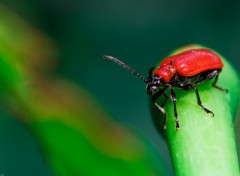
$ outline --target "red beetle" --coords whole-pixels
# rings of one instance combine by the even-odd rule
[[[159,110],[163,113],[164,117],[164,124],[163,128],[166,129],[167,116],[166,112],[164,108],[166,104],[169,97],[172,101],[174,105],[174,114],[176,121],[176,129],[180,128],[176,105],[176,95],[174,91],[175,87],[185,90],[189,90],[194,89],[196,94],[198,104],[205,112],[214,116],[214,113],[202,105],[198,90],[196,85],[205,82],[214,78],[212,86],[222,91],[228,91],[216,85],[218,78],[220,72],[223,67],[223,64],[220,58],[217,54],[210,50],[201,48],[202,49],[194,49],[185,51],[175,55],[169,57],[165,59],[160,63],[159,68],[151,68],[149,72],[149,77],[145,78],[121,61],[111,56],[104,56],[105,59],[110,60],[116,63],[133,74],[134,74],[147,83],[147,94],[152,95],[152,101]],[[161,106],[155,101],[162,95],[166,97],[164,102]],[[168,88],[170,91],[170,97],[164,93]]]

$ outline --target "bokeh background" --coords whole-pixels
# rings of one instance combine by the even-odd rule
[[[187,44],[198,43],[216,50],[228,59],[239,72],[240,66],[240,2],[236,0],[201,0],[197,1],[187,0],[182,1],[172,0],[156,0],[140,1],[134,0],[130,1],[124,0],[39,0],[1,0],[1,3],[14,11],[25,19],[33,26],[46,33],[54,42],[58,49],[58,63],[54,73],[80,85],[89,91],[105,109],[109,111],[118,122],[144,136],[154,147],[167,165],[168,173],[173,174],[166,144],[162,138],[158,135],[152,123],[147,97],[145,93],[145,84],[140,80],[112,63],[102,59],[102,55],[112,55],[118,57],[146,77],[149,68],[157,63],[176,48]],[[12,175],[52,175],[51,171],[45,165],[35,141],[24,125],[13,118],[2,107],[1,111],[0,138],[3,143],[0,147],[0,174],[8,171]]]

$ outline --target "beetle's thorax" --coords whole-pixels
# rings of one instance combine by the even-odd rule
[[[169,81],[173,78],[176,73],[176,68],[175,70],[174,64],[171,63],[171,64],[164,65],[159,68],[155,69],[154,72],[154,76],[158,76],[162,78],[163,79],[165,83],[169,83]]]

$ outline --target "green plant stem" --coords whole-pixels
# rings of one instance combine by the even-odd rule
[[[174,167],[175,174],[179,176],[198,176],[202,175],[206,176],[221,175],[230,175],[228,176],[238,175],[239,171],[238,165],[238,161],[235,143],[235,138],[233,130],[233,126],[227,103],[223,99],[222,92],[213,89],[210,91],[206,90],[201,92],[202,98],[209,97],[208,99],[214,99],[204,103],[205,106],[210,108],[215,114],[214,118],[208,115],[197,106],[194,93],[186,95],[183,99],[178,101],[179,116],[181,128],[177,131],[175,129],[175,122],[173,113],[169,112],[173,109],[172,105],[168,107],[168,110],[170,118],[166,132],[166,136]]]
[[[202,110],[197,104],[196,96],[194,91],[187,91],[175,90],[177,95],[177,106],[181,129],[176,130],[175,125],[175,120],[173,110],[173,105],[170,101],[166,109],[168,116],[167,128],[163,133],[164,137],[166,137],[172,160],[176,176],[222,176],[232,176],[239,175],[239,171],[237,153],[233,126],[234,118],[234,112],[236,112],[239,84],[238,77],[230,65],[224,61],[225,65],[223,71],[220,75],[220,79],[218,83],[221,87],[227,88],[230,91],[227,94],[211,87],[212,82],[202,84],[198,86],[201,99],[204,106],[214,112],[215,116],[213,117]],[[154,118],[161,116],[160,113],[156,113]],[[162,124],[158,123],[156,127],[161,128]]]

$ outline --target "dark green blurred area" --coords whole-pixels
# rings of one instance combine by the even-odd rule
[[[56,43],[59,48],[60,55],[59,56],[60,63],[57,72],[65,77],[74,81],[88,89],[117,119],[128,126],[133,128],[147,137],[155,146],[168,164],[170,165],[168,150],[164,141],[160,138],[152,124],[148,104],[144,83],[112,63],[106,61],[102,59],[102,55],[106,54],[116,56],[124,61],[144,75],[147,75],[148,69],[157,63],[177,47],[187,44],[196,43],[204,45],[217,51],[230,60],[230,61],[239,71],[240,67],[239,59],[240,57],[240,2],[236,0],[234,1],[219,1],[215,0],[211,1],[206,0],[198,1],[187,0],[183,1],[172,0],[168,1],[159,1],[155,0],[145,1],[126,1],[107,0],[103,1],[59,0],[20,0],[2,0],[1,2],[22,16],[34,26],[47,33]],[[31,143],[31,137],[27,136],[27,143]]]
[[[52,175],[48,170],[46,163],[43,158],[39,153],[37,145],[33,140],[26,127],[15,120],[15,119],[2,109],[0,109],[1,116],[0,117],[0,139],[1,143],[0,148],[0,174],[9,175],[15,176],[13,175],[28,176],[32,175],[41,176],[48,176]]]

